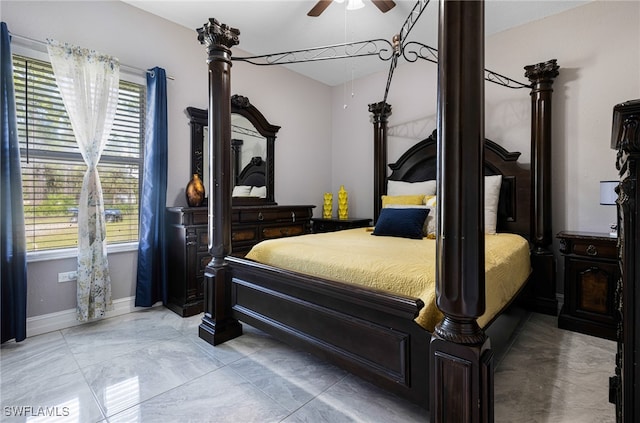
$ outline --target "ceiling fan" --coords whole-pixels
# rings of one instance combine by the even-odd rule
[[[325,9],[334,1],[338,3],[344,2],[346,0],[319,0],[315,5],[307,14],[308,16],[313,17],[317,17],[324,12]],[[396,5],[394,1],[390,0],[370,0],[381,12],[385,13],[390,10]],[[347,0],[347,9],[354,10],[363,7],[364,3],[360,0]]]

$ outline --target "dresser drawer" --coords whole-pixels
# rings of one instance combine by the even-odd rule
[[[232,219],[234,223],[257,223],[280,222],[290,222],[295,223],[300,220],[309,220],[312,216],[312,210],[314,206],[271,206],[253,207],[243,206],[243,207],[234,207]]]
[[[254,222],[264,222],[287,221],[295,222],[296,218],[301,219],[300,213],[296,213],[296,211],[288,210],[273,210],[265,209],[263,210],[257,210],[241,211],[239,215],[239,222],[243,223]]]
[[[301,224],[278,226],[273,226],[263,227],[262,231],[262,235],[263,239],[271,239],[291,236],[300,235],[306,233],[306,229],[304,223],[299,223]]]
[[[237,242],[257,240],[256,227],[254,226],[251,227],[243,228],[237,228],[232,230],[232,241]]]
[[[176,224],[185,226],[200,225],[208,225],[208,207],[195,207],[191,208],[187,207],[169,207],[167,210],[167,223],[172,224]]]

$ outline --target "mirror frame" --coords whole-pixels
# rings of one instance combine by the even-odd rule
[[[259,110],[251,104],[248,98],[237,94],[231,97],[231,112],[244,117],[253,125],[257,132],[266,138],[266,143],[265,179],[267,190],[266,198],[242,197],[232,197],[232,205],[253,205],[257,204],[268,205],[275,205],[274,190],[275,149],[274,145],[280,126],[270,124]],[[202,180],[205,161],[204,154],[204,143],[209,141],[204,139],[204,128],[208,126],[208,111],[192,107],[187,107],[187,113],[190,119],[191,133],[191,174],[198,174]],[[209,181],[204,181],[206,187]]]

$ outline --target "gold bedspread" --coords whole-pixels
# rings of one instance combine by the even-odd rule
[[[430,332],[443,316],[435,304],[435,240],[425,238],[421,240],[374,236],[364,228],[308,235],[264,241],[254,247],[245,257],[269,265],[323,278],[370,287],[424,300],[425,306],[415,321]],[[485,236],[486,313],[477,320],[483,328],[518,291],[530,274],[529,246],[526,240],[518,235],[502,233]]]

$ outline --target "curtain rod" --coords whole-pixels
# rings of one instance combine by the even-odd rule
[[[9,32],[10,36],[24,40],[30,42],[44,46],[48,45],[46,42],[28,37],[22,35],[16,34],[10,31]],[[127,65],[121,63],[120,66],[137,72],[144,73],[151,73],[152,71],[139,68]],[[174,80],[176,79],[172,76],[167,75],[166,78],[170,80]]]

